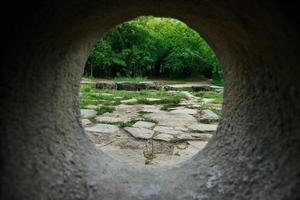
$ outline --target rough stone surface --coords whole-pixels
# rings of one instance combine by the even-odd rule
[[[97,124],[90,127],[87,127],[85,130],[89,132],[105,133],[116,133],[120,130],[118,126],[114,125],[106,124]]]
[[[99,122],[106,122],[113,123],[122,122],[126,122],[130,120],[131,119],[119,116],[106,116],[110,114],[103,114],[105,115],[96,117],[96,120]]]
[[[158,124],[164,126],[168,126],[172,127],[183,126],[188,123],[197,123],[197,119],[192,116],[188,114],[182,113],[175,113],[165,112],[161,111],[163,112],[151,113],[145,115],[145,116],[151,119],[158,121]]]
[[[96,88],[99,89],[114,89],[115,88],[115,84],[111,82],[97,82],[95,85]]]
[[[192,133],[191,136],[196,139],[198,139],[204,141],[208,141],[212,136],[212,134],[203,133],[199,134],[201,133]]]
[[[171,113],[178,113],[191,114],[192,115],[197,114],[198,110],[194,109],[182,108],[184,109],[176,109],[171,111]]]
[[[193,131],[206,132],[213,132],[217,130],[217,126],[219,125],[211,124],[202,124],[196,123],[198,124],[188,124],[185,126],[189,129]]]
[[[173,136],[169,134],[159,134],[155,136],[154,135],[153,139],[158,140],[160,140],[168,142],[172,140],[173,138],[174,140],[174,136]]]
[[[80,109],[82,119],[83,118],[88,118],[95,117],[97,113],[95,110],[89,109]]]
[[[217,200],[299,200],[300,150],[299,146],[300,136],[300,87],[299,26],[297,2],[288,1],[230,0],[225,1],[143,0],[112,1],[96,0],[57,0],[29,1],[6,1],[2,6],[2,32],[1,83],[1,164],[1,199],[58,199],[71,200],[75,199],[132,200],[188,200],[192,199]],[[218,130],[203,150],[185,163],[167,170],[147,168],[130,167],[115,160],[96,148],[84,133],[80,124],[80,111],[78,105],[78,98],[79,85],[86,61],[98,37],[118,24],[141,15],[148,15],[174,17],[182,20],[200,33],[216,53],[220,61],[225,80],[223,116]]]
[[[217,120],[219,119],[218,115],[213,112],[213,111],[206,109],[204,110],[202,110],[201,113],[200,120]]]
[[[155,125],[155,123],[143,121],[140,121],[136,122],[133,126],[133,127],[140,128],[146,128],[150,129],[154,127]]]
[[[148,139],[152,138],[152,137],[154,133],[154,131],[149,129],[143,128],[127,127],[125,127],[124,130],[125,130],[129,133],[134,137],[140,139]]]
[[[179,130],[172,127],[158,126],[156,126],[153,130],[158,133],[168,134],[171,135],[175,135],[185,133],[181,130]]]
[[[82,119],[81,121],[83,126],[86,126],[92,124],[90,120],[88,119]]]

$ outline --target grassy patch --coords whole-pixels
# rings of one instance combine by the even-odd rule
[[[123,128],[126,127],[132,127],[137,121],[141,121],[139,120],[134,120],[136,119],[125,122],[121,122],[119,125],[119,127]]]
[[[222,104],[223,102],[223,93],[211,92],[205,91],[201,91],[199,92],[195,92],[194,95],[198,97],[205,98],[210,98],[215,100],[211,103],[219,104]]]
[[[104,106],[114,106],[119,105],[121,100],[114,97],[122,98],[124,100],[135,98],[139,101],[136,103],[147,104],[177,104],[183,99],[187,97],[180,92],[176,93],[170,93],[166,91],[162,90],[151,90],[133,91],[129,91],[109,89],[98,89],[94,88],[90,85],[86,84],[81,84],[80,91],[80,107],[82,108],[89,105],[94,105],[101,104]],[[148,101],[147,98],[155,98],[162,99],[159,101]]]
[[[105,113],[110,113],[114,111],[115,109],[115,107],[109,106],[101,106],[96,109],[97,115],[101,115]]]
[[[166,104],[162,106],[160,110],[164,111],[168,111],[169,109],[173,107],[177,107],[179,105],[177,104]]]
[[[96,117],[90,117],[92,118],[87,118],[92,122],[90,123],[96,124],[97,122]]]
[[[170,140],[170,143],[177,144],[179,144],[185,141],[176,137],[174,137],[174,138]]]
[[[204,110],[207,109],[212,111],[218,115],[220,116],[222,114],[222,110],[217,109],[214,105],[209,104],[205,104],[201,106],[200,110]]]
[[[138,111],[138,114],[142,115],[147,114],[152,112],[142,111]]]

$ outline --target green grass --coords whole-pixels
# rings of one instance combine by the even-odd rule
[[[80,107],[83,108],[89,105],[96,105],[100,104],[104,107],[110,107],[118,105],[121,103],[121,99],[115,99],[115,97],[122,97],[122,100],[125,100],[134,98],[138,100],[137,104],[138,103],[143,104],[178,104],[182,99],[186,98],[184,94],[179,93],[170,93],[166,91],[162,90],[149,90],[133,91],[129,91],[109,89],[98,89],[94,88],[90,85],[86,84],[81,84],[80,89],[81,94],[80,97]],[[157,98],[162,100],[153,102],[147,100],[147,98]],[[113,94],[111,96],[103,95],[103,93]],[[101,108],[104,109],[106,108]],[[101,112],[103,111],[98,111]]]
[[[212,84],[218,86],[222,86],[223,88],[224,84],[224,80],[223,79],[215,80],[215,78],[212,82]]]
[[[210,98],[215,100],[211,103],[219,104],[222,104],[223,102],[223,93],[211,92],[205,91],[201,91],[199,92],[195,92],[194,95],[201,98]]]
[[[92,118],[87,118],[92,122],[90,123],[96,124],[97,122],[96,117],[90,117]]]
[[[114,111],[115,109],[115,107],[109,106],[101,106],[96,109],[97,115],[101,115],[105,113],[110,113]]]

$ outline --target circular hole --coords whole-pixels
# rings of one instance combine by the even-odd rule
[[[210,48],[197,32],[193,30],[181,21],[171,18],[161,18],[149,16],[142,16],[117,26],[99,38],[87,61],[80,87],[80,105],[83,125],[86,133],[98,148],[115,158],[128,164],[139,166],[164,167],[173,166],[190,158],[203,149],[216,130],[221,113],[223,98],[223,87],[217,86],[222,84],[222,76],[217,58]]]

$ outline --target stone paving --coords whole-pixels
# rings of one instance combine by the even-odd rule
[[[209,104],[214,101],[207,99],[202,100],[188,92],[182,92],[188,97],[182,101],[179,106],[172,107],[167,110],[161,110],[162,105],[157,104],[151,105],[136,104],[132,105],[127,105],[127,103],[136,103],[135,99],[129,100],[117,106],[114,112],[96,116],[96,112],[91,105],[88,109],[81,109],[82,120],[82,124],[87,134],[96,145],[99,148],[113,157],[123,162],[137,166],[148,164],[153,167],[164,166],[168,167],[181,162],[192,157],[196,153],[203,149],[216,130],[217,126],[218,115],[207,109],[199,110],[202,104]],[[147,158],[145,154],[149,142],[151,143],[150,148],[154,158],[147,162]],[[209,124],[199,123],[203,119],[211,119],[215,120],[215,124]],[[94,116],[95,122],[89,119]],[[159,101],[159,99],[151,99],[154,101]]]

